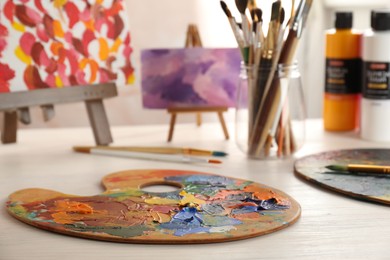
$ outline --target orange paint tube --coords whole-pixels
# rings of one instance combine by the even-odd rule
[[[326,32],[326,50],[325,55],[326,59],[325,84],[324,102],[323,109],[324,129],[330,131],[350,131],[359,128],[361,89],[361,75],[362,63],[360,55],[361,41],[361,34],[352,29],[352,20],[353,16],[351,12],[336,12],[335,28],[331,29]]]

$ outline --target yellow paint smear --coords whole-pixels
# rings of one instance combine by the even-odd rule
[[[114,52],[114,53],[118,52],[118,50],[121,44],[122,44],[122,40],[118,37],[113,44],[110,49],[110,52]]]
[[[31,56],[29,56],[22,50],[20,46],[17,46],[16,50],[15,48],[15,53],[16,57],[17,57],[24,63],[28,65],[30,65],[32,61],[32,60]]]
[[[68,1],[69,0],[54,0],[53,3],[54,7],[58,8],[62,8]]]
[[[168,205],[177,204],[178,201],[176,200],[164,198],[156,197],[154,197],[150,199],[146,199],[145,202],[149,204],[160,205]]]
[[[197,198],[193,195],[188,193],[183,190],[179,194],[184,197],[183,198],[180,202],[180,205],[184,206],[188,204],[194,204],[201,205],[206,203],[205,201]]]
[[[12,26],[16,31],[25,32],[25,26],[22,24],[14,21],[12,24]]]
[[[62,88],[63,87],[63,83],[60,77],[58,76],[56,76],[55,79],[55,83],[58,88]]]
[[[134,74],[130,74],[132,75],[128,76],[127,80],[127,84],[133,84],[135,80],[135,75]]]

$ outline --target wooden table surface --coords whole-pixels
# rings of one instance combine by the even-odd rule
[[[228,125],[232,138],[226,141],[219,125],[210,123],[198,127],[194,124],[180,124],[176,126],[175,139],[170,143],[166,143],[167,125],[112,127],[114,141],[113,145],[176,146],[184,146],[227,151],[229,155],[221,165],[199,165],[129,159],[74,153],[71,148],[76,145],[94,145],[94,140],[90,128],[46,129],[26,129],[18,131],[18,140],[16,144],[0,145],[0,197],[2,206],[0,212],[0,260],[26,259],[200,259],[390,259],[390,206],[356,200],[321,188],[308,183],[296,177],[293,172],[294,160],[303,156],[329,150],[353,148],[390,148],[390,143],[374,143],[361,140],[357,133],[332,133],[323,131],[322,120],[308,120],[307,129],[307,139],[303,148],[292,159],[264,161],[247,159],[234,143],[234,129],[232,125]],[[88,195],[99,194],[102,190],[100,179],[107,174],[129,169],[155,169],[157,168],[201,171],[251,180],[282,190],[297,200],[302,208],[301,218],[293,225],[277,232],[254,238],[238,241],[213,244],[191,245],[156,245],[126,244],[97,241],[67,236],[41,230],[20,222],[9,215],[5,208],[7,196],[16,190],[35,187],[56,190],[67,194]]]

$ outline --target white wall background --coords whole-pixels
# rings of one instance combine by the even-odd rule
[[[234,38],[225,16],[221,9],[219,0],[126,0],[128,18],[132,39],[132,45],[134,49],[132,58],[136,71],[136,81],[134,85],[128,86],[118,86],[119,96],[105,101],[106,109],[111,125],[158,124],[168,124],[169,116],[165,110],[147,110],[142,108],[140,85],[140,50],[146,48],[171,48],[184,46],[186,29],[189,23],[197,24],[205,47],[236,47]],[[340,1],[328,0],[324,1],[314,0],[302,41],[300,43],[298,54],[298,59],[300,66],[309,117],[321,117],[322,111],[322,98],[324,79],[324,62],[323,53],[324,43],[323,39],[325,29],[332,27],[333,11],[340,9],[354,11],[355,27],[362,30],[369,27],[369,15],[372,8],[389,5],[388,0],[349,0]],[[32,108],[32,124],[23,127],[61,127],[84,126],[89,125],[86,111],[83,102],[74,104],[55,105],[56,117],[49,122],[43,122],[40,109]],[[177,123],[186,122],[195,122],[195,117],[191,115],[178,116]],[[238,17],[233,0],[225,0],[234,15]],[[216,115],[210,114],[204,114],[204,121],[217,121]],[[230,109],[226,116],[229,121],[234,119],[234,109]],[[272,1],[258,0],[258,4],[268,3],[270,5]]]

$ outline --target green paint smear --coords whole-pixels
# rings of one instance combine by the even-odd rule
[[[66,228],[71,230],[80,232],[84,232],[103,233],[118,237],[126,238],[139,236],[143,235],[145,231],[151,231],[152,229],[143,225],[132,226],[128,227],[114,226],[106,226],[108,227],[102,226],[86,226],[77,224],[73,224],[71,225],[65,225]]]
[[[28,215],[28,213],[27,209],[20,205],[14,205],[16,206],[11,205],[13,206],[9,207],[9,210],[13,213],[18,216],[25,217],[25,219]]]
[[[129,196],[133,197],[138,197],[144,194],[145,193],[140,190],[136,189],[128,189],[130,190],[125,190],[120,192],[106,193],[102,194],[102,196],[105,196],[113,198],[124,199],[128,199]]]
[[[214,196],[219,192],[222,190],[243,190],[244,188],[252,183],[252,181],[247,181],[245,182],[244,182],[240,185],[230,184],[226,184],[226,186],[220,186],[222,187],[214,186],[210,185],[212,184],[200,184],[186,183],[184,190],[189,193],[196,194],[200,194],[210,196]]]

